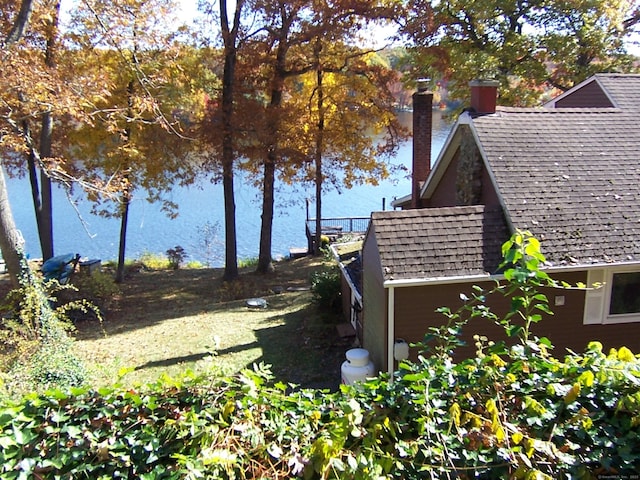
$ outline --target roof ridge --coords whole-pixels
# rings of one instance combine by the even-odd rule
[[[567,114],[571,113],[584,114],[600,114],[623,113],[636,113],[616,107],[566,107],[558,108],[536,107],[512,107],[500,106],[496,108],[496,114],[504,113],[507,114],[515,114],[519,113],[526,114]]]
[[[480,213],[486,211],[490,211],[495,209],[499,209],[499,207],[488,207],[484,205],[466,205],[462,206],[428,207],[424,208],[401,210],[392,210],[372,212],[372,217],[378,218],[382,219],[386,217],[391,217],[398,216],[408,218],[416,217],[439,216],[448,215],[452,216],[473,213]]]

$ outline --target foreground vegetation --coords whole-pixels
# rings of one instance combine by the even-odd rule
[[[552,356],[549,341],[532,334],[540,312],[549,308],[538,287],[556,283],[537,268],[544,259],[534,238],[517,234],[504,248],[505,258],[515,265],[504,273],[508,281],[491,292],[478,292],[461,311],[442,310],[446,324],[427,333],[418,361],[404,362],[392,380],[384,376],[335,392],[295,388],[274,379],[262,364],[232,376],[184,374],[180,379],[163,378],[140,389],[117,385],[96,389],[76,387],[29,395],[18,401],[4,401],[0,407],[1,478],[348,478],[358,479],[399,478],[406,479],[441,478],[580,478],[589,479],[608,474],[620,479],[635,473],[640,460],[640,357],[623,347],[605,353],[597,342],[590,343],[583,353],[572,353],[561,359]],[[461,332],[471,317],[500,322],[515,341],[510,345],[476,337],[476,357],[458,362],[452,360]],[[505,318],[495,318],[484,306],[485,297],[494,294],[513,294],[515,311]]]

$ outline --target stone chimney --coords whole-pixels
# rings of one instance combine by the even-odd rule
[[[474,80],[469,83],[471,91],[471,108],[473,113],[480,114],[488,114],[495,113],[496,109],[497,95],[497,91],[499,86],[499,82],[495,80]]]
[[[412,166],[412,175],[411,208],[420,208],[420,191],[421,187],[428,177],[431,170],[432,117],[433,113],[433,93],[427,90],[428,80],[419,80],[417,92],[413,93],[413,143]]]

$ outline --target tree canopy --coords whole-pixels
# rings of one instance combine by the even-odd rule
[[[538,0],[523,2],[504,0],[445,1],[411,0],[407,3],[408,13],[401,30],[413,42],[412,69],[415,75],[443,79],[449,83],[451,96],[458,99],[468,98],[468,81],[479,78],[500,80],[500,102],[505,105],[524,106],[539,103],[543,93],[553,88],[564,91],[595,73],[606,71],[633,71],[632,57],[627,51],[625,43],[637,29],[639,5],[632,0],[556,1]]]

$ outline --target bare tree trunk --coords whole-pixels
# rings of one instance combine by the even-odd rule
[[[241,14],[244,2],[240,0],[236,2],[233,26],[230,30],[227,12],[227,0],[220,0],[219,4],[221,27],[225,49],[225,59],[223,75],[222,106],[222,121],[224,129],[222,147],[223,182],[225,217],[225,265],[223,279],[228,282],[238,277],[236,220],[236,212],[234,188],[234,171],[233,166],[234,160],[233,137],[233,115],[235,72],[237,56],[237,39]]]
[[[0,166],[0,248],[8,272],[10,276],[11,283],[14,288],[19,287],[20,257],[19,250],[23,248],[23,240],[21,235],[15,225],[9,201],[5,178],[3,169]]]
[[[120,239],[119,239],[118,262],[116,271],[115,282],[120,283],[124,282],[125,272],[126,248],[126,236],[128,224],[128,216],[132,195],[130,179],[130,172],[129,167],[131,160],[127,157],[125,160],[125,176],[126,186],[122,194]],[[128,102],[128,118],[133,118],[132,106],[135,84],[133,79],[129,81],[127,88]],[[124,129],[124,143],[128,145],[131,141],[132,131],[129,125]],[[135,53],[132,61],[135,61]]]
[[[52,197],[52,183],[50,178],[44,169],[40,170],[40,197],[39,208],[36,209],[36,215],[39,237],[43,260],[46,260],[54,256],[53,218]],[[46,158],[51,156],[51,149],[53,122],[51,114],[47,112],[43,114],[41,122],[41,129],[40,154],[42,159]]]
[[[126,238],[128,222],[128,217],[130,202],[130,196],[128,192],[126,192],[122,195],[121,218],[121,222],[118,255],[118,261],[115,279],[115,283],[123,283],[125,276],[125,262],[126,242]]]
[[[257,268],[257,272],[262,273],[270,273],[274,271],[271,254],[272,242],[272,225],[274,213],[274,195],[275,173],[275,152],[270,152],[267,157],[264,166],[263,195],[260,236],[259,255]]]
[[[21,6],[18,15],[14,24],[11,30],[6,39],[6,43],[8,44],[16,42],[23,36],[25,32],[29,22],[33,4],[33,0],[22,0]]]

